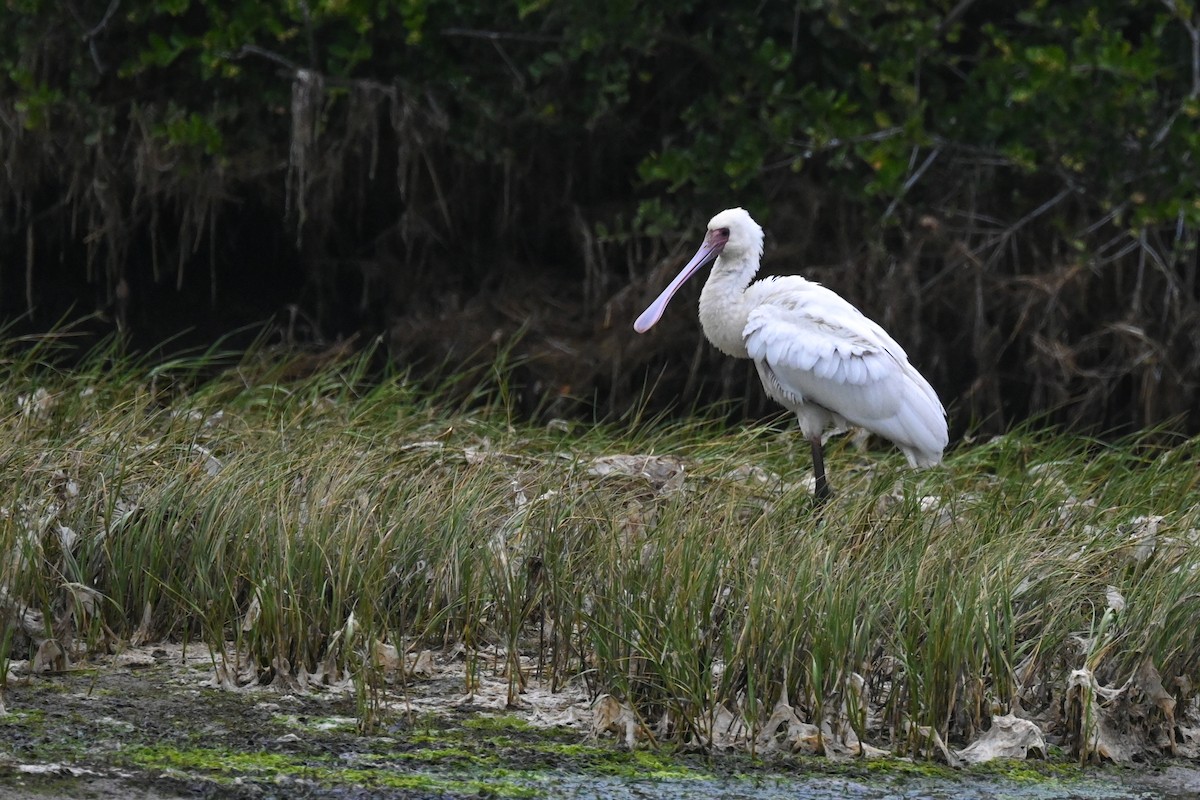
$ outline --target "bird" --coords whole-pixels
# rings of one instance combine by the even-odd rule
[[[706,338],[725,355],[753,361],[767,395],[796,414],[801,431],[811,444],[816,501],[821,504],[833,496],[824,465],[824,443],[827,437],[858,426],[895,443],[913,467],[922,468],[939,464],[949,440],[945,408],[929,382],[912,366],[904,349],[880,326],[832,290],[798,275],[774,276],[755,281],[763,251],[764,231],[745,209],[731,207],[711,218],[703,242],[693,257],[634,323],[635,332],[645,333],[659,321],[678,289],[711,260],[715,263],[699,297],[699,319]]]

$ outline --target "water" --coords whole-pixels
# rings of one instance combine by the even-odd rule
[[[1187,776],[1172,776],[1169,770],[1152,776],[1130,772],[1063,781],[1054,780],[1020,781],[996,777],[947,778],[873,775],[868,782],[837,776],[737,776],[711,779],[689,778],[639,779],[563,774],[549,774],[529,785],[551,797],[573,800],[753,800],[1195,800],[1200,797],[1200,773],[1190,768]]]

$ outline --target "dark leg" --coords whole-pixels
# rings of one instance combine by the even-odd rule
[[[823,447],[820,436],[816,435],[810,439],[812,452],[813,468],[815,480],[815,498],[819,506],[832,498],[833,493],[828,483],[824,466]]]

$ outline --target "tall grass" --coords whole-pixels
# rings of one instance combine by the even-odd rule
[[[7,348],[0,363],[6,393],[0,424],[0,608],[5,626],[2,657],[36,659],[50,640],[78,659],[95,650],[176,636],[209,647],[226,682],[354,682],[369,723],[381,697],[403,691],[404,679],[380,659],[381,648],[461,647],[471,660],[485,647],[502,658],[474,667],[505,670],[514,702],[530,678],[518,656],[536,654],[539,676],[556,686],[576,678],[627,703],[654,737],[710,743],[720,709],[738,714],[757,738],[782,696],[825,737],[846,734],[898,752],[923,753],[932,735],[961,744],[978,734],[995,714],[1021,709],[1071,741],[1081,733],[1062,709],[1069,675],[1085,667],[1101,685],[1122,686],[1150,662],[1182,708],[1200,681],[1200,579],[1199,443],[1152,433],[1108,443],[1032,430],[958,448],[941,468],[913,474],[896,453],[834,448],[829,460],[840,494],[824,508],[812,505],[801,440],[787,423],[728,430],[709,422],[529,426],[512,421],[503,392],[421,391],[401,375],[367,378],[369,356],[332,362],[299,377],[296,362],[273,362],[257,352],[234,363],[211,354],[151,368],[102,350],[68,373],[50,368],[38,349]]]

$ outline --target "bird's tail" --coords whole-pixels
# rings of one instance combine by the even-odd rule
[[[930,467],[942,462],[943,452],[949,441],[947,421],[945,410],[935,392],[923,376],[910,367],[908,376],[918,391],[906,393],[896,419],[906,435],[893,439],[905,455],[911,466],[918,468]]]

